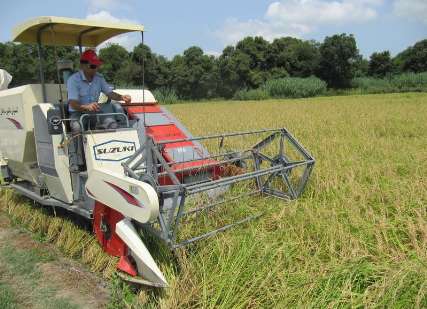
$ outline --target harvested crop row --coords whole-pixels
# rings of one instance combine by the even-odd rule
[[[15,194],[9,190],[0,190],[0,209],[8,214],[11,219],[20,225],[25,227],[33,233],[37,233],[60,249],[65,255],[82,260],[85,264],[89,265],[91,270],[97,272],[102,273],[104,277],[110,278],[115,271],[116,259],[109,256],[104,253],[94,237],[88,232],[78,227],[70,221],[63,218],[49,215],[44,209],[34,206],[27,200]]]
[[[15,224],[25,228],[31,232],[40,236],[44,240],[54,244],[64,255],[81,261],[88,266],[91,271],[98,273],[111,282],[111,308],[122,308],[123,306],[134,307],[142,306],[148,302],[155,303],[159,303],[158,294],[155,290],[149,289],[141,289],[135,286],[130,286],[124,282],[115,275],[118,259],[107,254],[103,251],[94,235],[85,229],[75,224],[65,217],[55,215],[55,212],[51,213],[46,209],[38,205],[33,204],[27,199],[20,196],[9,189],[0,189],[0,211],[5,212]],[[169,261],[164,266],[169,278],[176,279],[175,271],[169,256],[163,256],[163,259]],[[182,264],[184,268],[190,268],[185,261],[185,255],[177,255],[178,259],[183,262]],[[173,280],[173,285],[176,285],[177,281]],[[166,293],[162,293],[164,298]]]

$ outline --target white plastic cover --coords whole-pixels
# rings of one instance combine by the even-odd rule
[[[0,90],[4,90],[8,88],[9,85],[12,80],[12,76],[5,70],[4,69],[0,69]]]
[[[151,285],[161,287],[166,287],[168,286],[167,282],[165,278],[152,257],[145,245],[142,241],[130,220],[131,219],[125,218],[116,224],[116,232],[120,238],[124,241],[131,251],[131,253],[135,260],[137,265],[139,275],[144,279],[148,281]]]
[[[157,101],[151,91],[145,89],[144,92],[140,89],[115,89],[114,92],[116,92],[122,95],[126,95],[124,94],[130,95],[132,99],[132,103],[156,103]]]

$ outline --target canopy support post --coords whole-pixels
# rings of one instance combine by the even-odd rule
[[[47,98],[44,74],[43,50],[41,40],[42,31],[54,24],[47,24],[38,29],[37,36],[37,45],[38,49],[39,65],[39,74],[40,82],[42,86],[42,90],[43,100],[45,104],[47,102]]]
[[[142,80],[143,98],[143,103],[145,103],[145,69],[144,49],[144,32],[142,31],[141,30],[142,47],[142,64],[141,62],[142,68]]]
[[[82,54],[82,41],[83,35],[87,34],[88,33],[98,29],[98,27],[92,27],[90,28],[85,30],[79,33],[78,40],[77,44],[78,43],[80,55]]]
[[[54,46],[54,54],[55,62],[58,87],[59,87],[60,107],[61,114],[61,118],[64,119],[66,118],[65,111],[64,100],[62,92],[62,86],[59,68],[58,66],[58,62],[59,60],[56,45],[52,45]],[[53,39],[54,42],[55,40],[55,32],[53,28],[53,23],[50,28]]]
[[[143,98],[142,103],[145,104],[145,69],[144,50],[144,33],[145,32],[141,31],[141,46],[142,50],[141,54],[141,58],[142,80],[142,90]],[[143,121],[144,129],[146,126],[146,114],[144,111],[143,116]]]

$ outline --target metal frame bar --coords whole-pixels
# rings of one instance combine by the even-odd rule
[[[201,235],[188,239],[185,240],[173,245],[173,249],[176,249],[185,246],[194,242],[197,241],[210,237],[220,232],[222,232],[226,230],[236,226],[256,219],[263,215],[261,214],[256,214],[258,215],[254,215],[246,217],[245,218],[235,222],[235,223],[228,224],[216,229]]]
[[[35,192],[32,188],[38,188],[33,185],[25,181],[20,181],[22,182],[18,182],[10,184],[9,187],[15,189],[19,193],[24,196],[44,206],[55,207],[60,207],[72,212],[76,213],[85,217],[88,219],[92,219],[92,212],[91,212],[84,208],[74,204],[68,204],[61,201],[53,198],[49,196],[42,196]]]
[[[220,138],[231,137],[249,135],[260,133],[279,131],[283,130],[281,129],[263,129],[261,130],[249,131],[220,134],[204,136],[187,138],[172,140],[160,141],[155,144],[160,145],[171,144],[181,142],[195,141],[199,141],[203,140]]]

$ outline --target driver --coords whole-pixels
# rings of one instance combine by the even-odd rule
[[[68,100],[68,107],[70,115],[70,125],[73,136],[76,137],[82,130],[79,119],[84,112],[98,112],[102,113],[101,107],[98,101],[101,92],[105,94],[110,99],[127,103],[131,103],[131,97],[128,95],[121,95],[112,91],[112,87],[107,83],[102,75],[97,72],[102,62],[93,50],[87,50],[81,54],[80,61],[80,70],[69,77],[67,82]],[[83,165],[81,144],[76,138],[74,142],[70,144],[70,156],[74,157],[72,160],[74,167]]]
[[[131,103],[131,97],[128,95],[121,95],[112,91],[112,87],[106,82],[102,75],[97,72],[98,69],[102,63],[93,50],[87,50],[81,54],[80,61],[80,70],[69,77],[67,84],[68,98],[70,117],[72,119],[79,119],[82,112],[100,112],[100,106],[98,101],[101,91],[108,97],[113,100],[120,101],[127,103]],[[81,129],[78,121],[72,121],[71,126],[73,131],[80,131]]]

